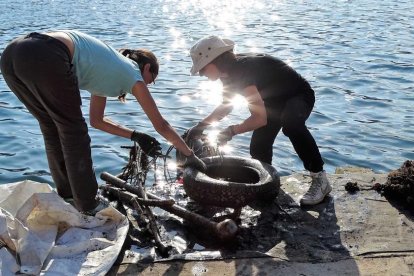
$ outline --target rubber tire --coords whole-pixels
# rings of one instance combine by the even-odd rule
[[[270,165],[257,160],[234,156],[215,156],[211,157],[206,157],[201,159],[207,164],[207,169],[206,173],[201,172],[196,169],[188,167],[184,169],[183,182],[185,191],[190,198],[201,204],[214,206],[238,208],[247,205],[253,201],[258,200],[270,201],[275,199],[279,193],[280,183],[280,178],[276,169]],[[230,181],[214,178],[212,178],[216,176],[224,175],[234,181]]]

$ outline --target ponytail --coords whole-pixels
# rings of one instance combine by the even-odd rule
[[[157,59],[156,57],[151,51],[144,49],[130,50],[132,49],[120,49],[119,52],[124,56],[134,61],[138,64],[140,70],[142,71],[144,67],[147,63],[151,65],[150,70],[153,74],[158,75],[159,68],[159,64]]]
[[[128,58],[129,58],[130,53],[131,55],[132,50],[128,49],[120,49],[119,52],[124,56]]]

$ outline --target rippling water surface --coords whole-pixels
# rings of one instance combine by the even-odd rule
[[[387,172],[398,167],[407,159],[414,159],[414,96],[414,28],[414,1],[265,1],[146,0],[134,1],[54,1],[0,0],[0,53],[14,37],[34,31],[46,31],[60,29],[77,29],[102,39],[114,47],[147,48],[153,50],[160,59],[161,71],[155,86],[149,87],[163,115],[181,133],[209,113],[220,100],[220,84],[188,75],[192,63],[187,51],[195,41],[206,35],[215,34],[234,39],[237,52],[265,52],[285,60],[309,80],[316,92],[317,102],[308,124],[319,146],[326,164],[325,169],[332,174],[335,167],[348,165],[372,168],[375,172]],[[51,182],[42,137],[37,123],[9,89],[0,74],[0,184],[25,179]],[[131,144],[128,140],[91,129],[93,158],[97,176],[104,170],[116,174],[126,162],[128,153],[119,146]],[[126,105],[111,99],[108,104],[107,113],[112,119],[155,136],[168,148],[167,142],[155,132],[139,105],[130,97]],[[287,138],[280,132],[275,145],[273,165],[284,175],[296,171],[302,171],[303,167]],[[234,138],[230,143],[232,154],[247,156],[251,132]],[[237,122],[248,116],[247,108],[241,103],[218,128]],[[89,92],[82,92],[84,114],[88,120]]]

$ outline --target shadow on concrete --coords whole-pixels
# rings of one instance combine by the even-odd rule
[[[405,198],[403,199],[400,197],[385,196],[385,197],[391,205],[392,206],[396,209],[408,219],[413,222],[414,222],[414,207],[413,203],[407,203],[405,200]]]
[[[242,226],[239,232],[237,250],[234,256],[237,256],[244,251],[255,252],[271,256],[282,261],[294,262],[313,263],[336,262],[336,261],[352,259],[349,251],[342,244],[340,236],[340,232],[335,211],[335,202],[332,196],[328,196],[321,204],[308,208],[302,208],[294,201],[290,195],[286,193],[281,189],[278,198],[270,204],[265,205],[258,203],[249,206],[253,211],[251,212],[259,211],[260,215],[250,222],[255,224],[253,225]],[[357,264],[353,262],[348,262],[349,266],[346,272],[352,275],[359,275]],[[249,270],[243,262],[239,270]],[[279,261],[274,261],[276,266]],[[248,212],[241,215],[248,215]],[[256,274],[258,268],[255,267]],[[242,217],[242,221],[246,219]]]

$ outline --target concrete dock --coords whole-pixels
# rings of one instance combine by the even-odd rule
[[[310,183],[310,178],[302,174],[295,174],[281,178],[281,190],[279,196],[272,204],[264,206],[249,205],[243,208],[237,250],[228,251],[215,249],[208,254],[201,252],[194,252],[167,259],[160,259],[152,262],[134,261],[126,255],[114,265],[107,275],[320,275],[414,275],[414,227],[413,212],[402,204],[388,200],[372,188],[375,184],[387,182],[387,174],[377,174],[368,169],[356,168],[338,168],[334,174],[329,174],[328,177],[333,187],[331,194],[319,205],[303,209],[299,205],[300,196],[305,193]],[[356,183],[360,190],[352,194],[344,189],[348,182]],[[249,226],[242,223],[249,219]]]

